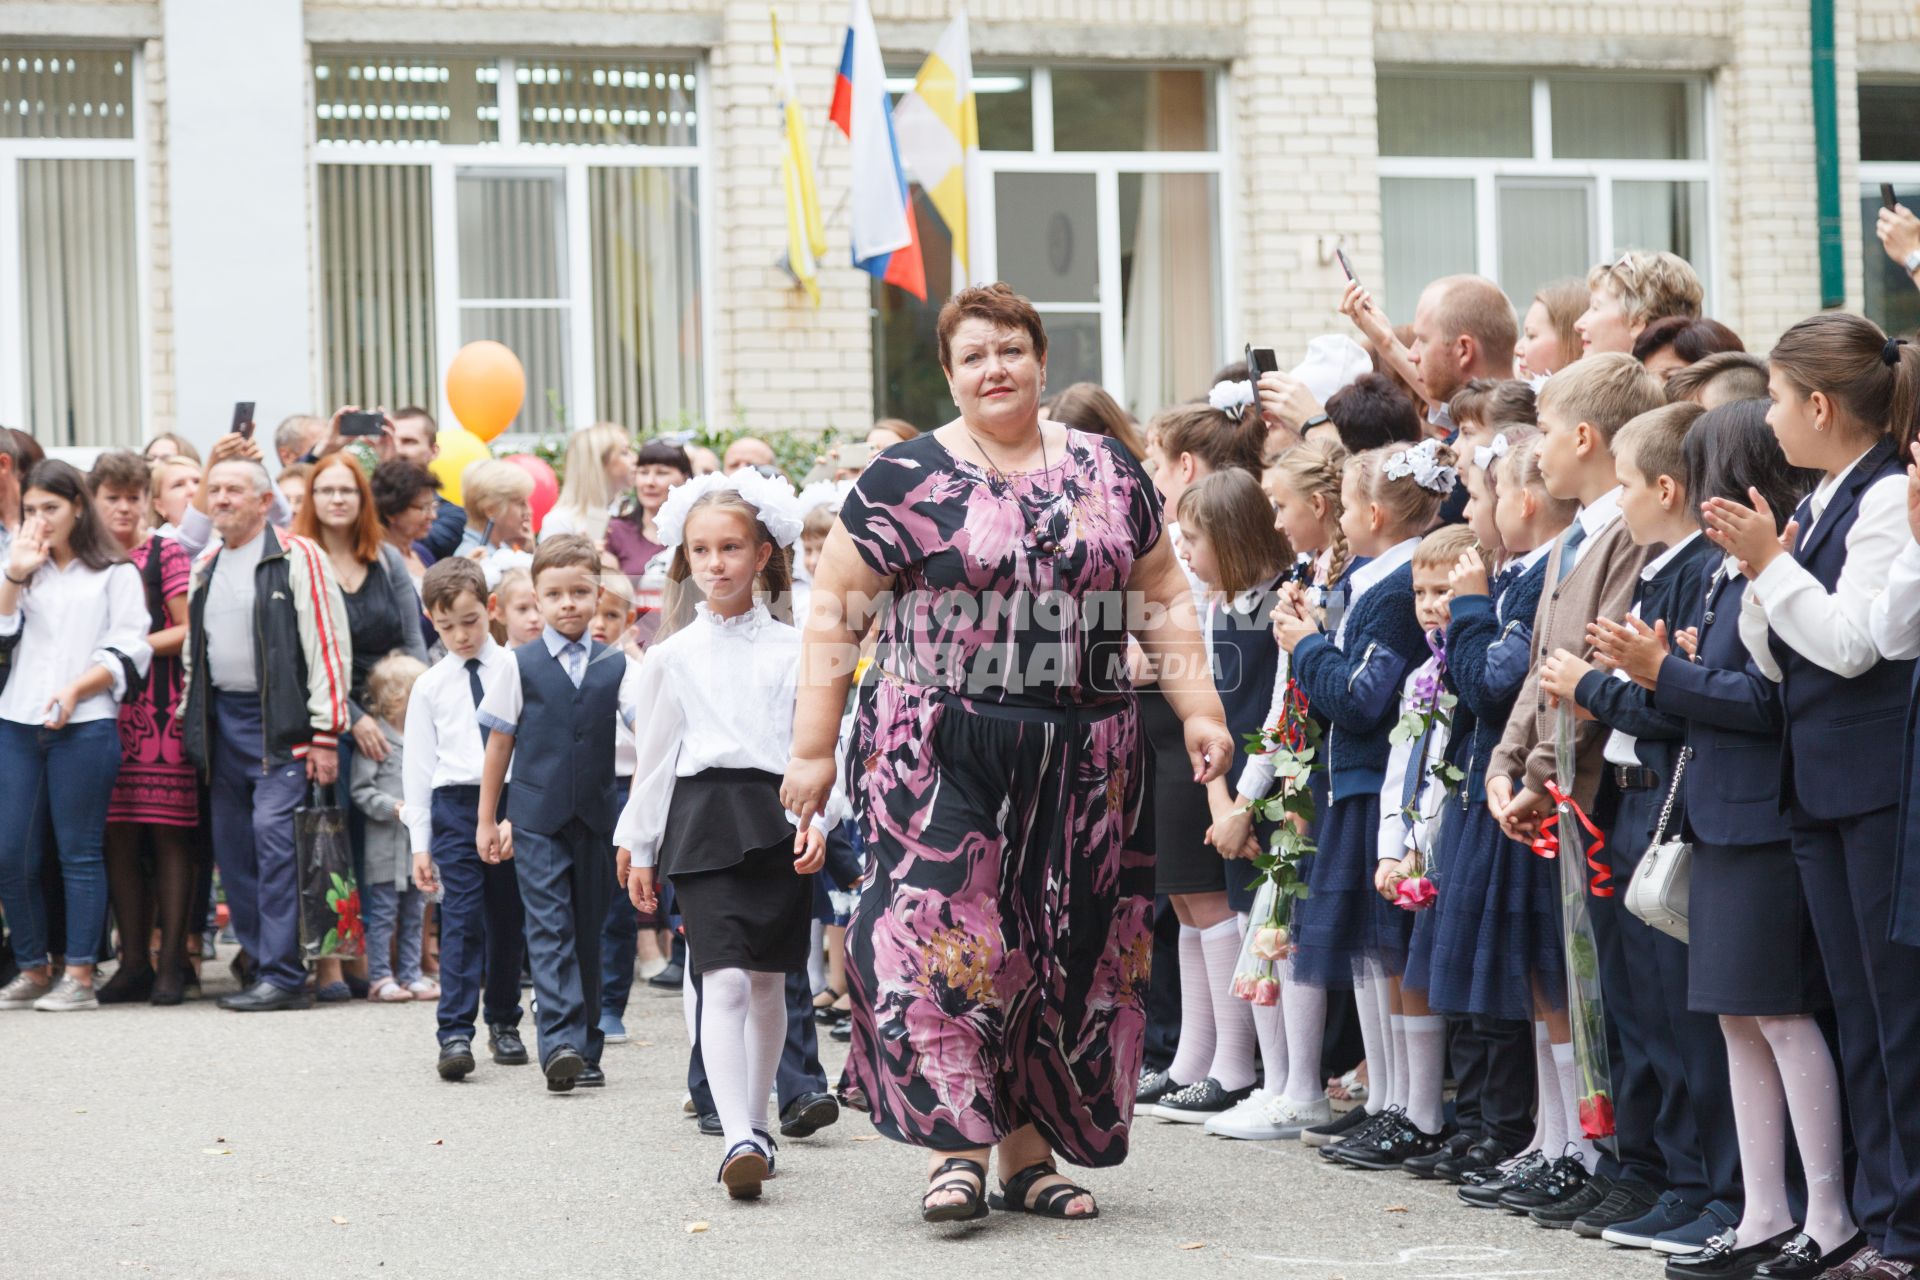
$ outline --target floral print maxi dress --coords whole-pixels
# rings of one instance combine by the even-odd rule
[[[875,660],[883,674],[863,697],[846,766],[871,866],[845,942],[853,1013],[846,1090],[889,1138],[944,1151],[988,1146],[1028,1122],[1075,1164],[1104,1167],[1124,1160],[1142,1051],[1151,944],[1152,855],[1139,819],[1150,779],[1136,708],[1124,674],[1124,591],[1134,564],[1161,536],[1159,503],[1141,468],[1110,439],[1070,430],[1065,455],[1045,470],[1003,477],[955,457],[931,433],[888,449],[868,467],[840,515],[866,564],[892,581]]]

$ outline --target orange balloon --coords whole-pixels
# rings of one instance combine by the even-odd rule
[[[526,383],[524,369],[518,357],[506,346],[493,340],[479,340],[464,345],[453,359],[447,374],[447,395],[450,406],[460,423],[479,440],[492,441],[512,423],[523,404]]]

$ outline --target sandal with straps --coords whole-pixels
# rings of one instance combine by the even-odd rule
[[[730,1197],[736,1200],[759,1199],[763,1183],[770,1173],[770,1164],[767,1154],[756,1141],[748,1140],[734,1144],[725,1155],[716,1180],[724,1184]]]
[[[1027,1213],[1051,1219],[1073,1220],[1090,1219],[1100,1216],[1097,1204],[1084,1214],[1076,1214],[1068,1211],[1067,1204],[1082,1195],[1092,1200],[1092,1192],[1068,1181],[1042,1190],[1032,1204],[1028,1204],[1028,1195],[1040,1178],[1058,1175],[1059,1171],[1051,1162],[1043,1161],[1023,1169],[1002,1182],[1002,1191],[989,1197],[992,1207],[997,1210]]]
[[[923,1195],[922,1209],[924,1221],[935,1223],[976,1220],[988,1215],[988,1206],[982,1195],[986,1179],[986,1166],[982,1163],[962,1157],[951,1157],[944,1162],[930,1176],[936,1178],[955,1172],[971,1174],[979,1179],[978,1187],[963,1177],[950,1178],[931,1184]],[[956,1203],[928,1204],[926,1198],[938,1192],[960,1191],[965,1198]]]

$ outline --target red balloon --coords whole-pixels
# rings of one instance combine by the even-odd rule
[[[525,454],[507,455],[503,460],[513,464],[533,478],[534,488],[530,500],[534,533],[539,532],[545,516],[556,503],[559,493],[559,483],[551,466],[540,458]]]

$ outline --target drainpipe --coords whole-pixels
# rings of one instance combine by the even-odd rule
[[[1818,238],[1821,308],[1835,308],[1845,305],[1845,277],[1839,165],[1839,148],[1835,51],[1835,0],[1810,0],[1810,29],[1814,142],[1817,194]]]

